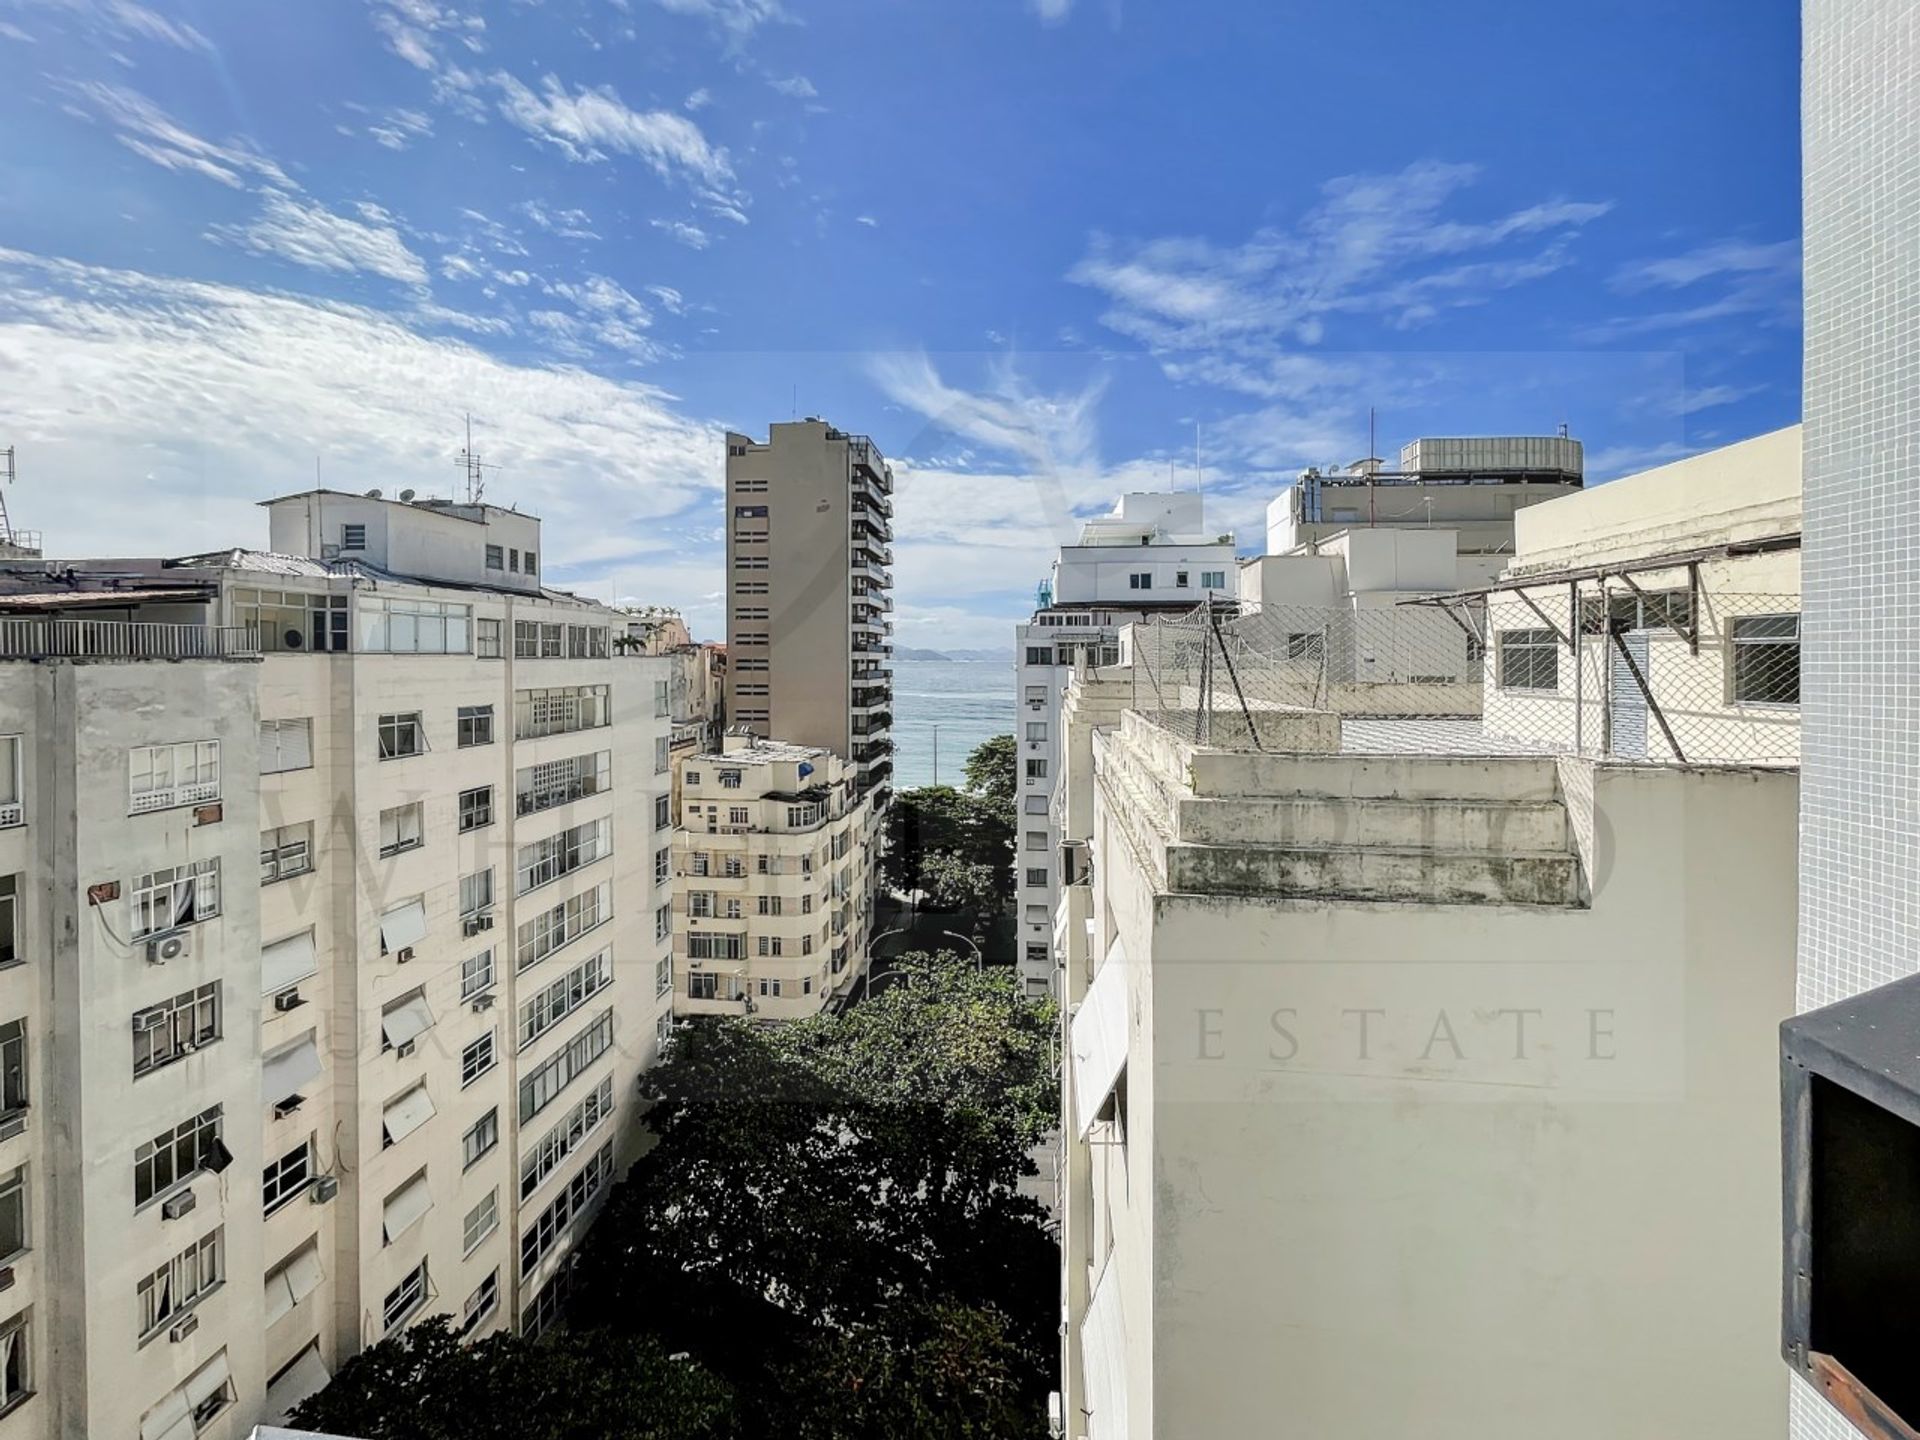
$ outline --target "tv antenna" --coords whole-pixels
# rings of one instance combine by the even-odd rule
[[[466,504],[477,505],[481,503],[485,487],[485,470],[501,468],[496,464],[483,461],[481,455],[473,448],[471,417],[469,412],[465,417],[466,442],[455,461],[463,467],[466,477]]]
[[[20,538],[11,523],[5,500],[5,488],[13,486],[17,479],[15,447],[7,446],[0,454],[0,481],[4,481],[4,485],[0,485],[0,543],[16,547],[20,542]]]

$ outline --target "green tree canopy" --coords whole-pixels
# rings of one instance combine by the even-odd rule
[[[967,791],[1004,808],[1010,821],[1019,789],[1019,757],[1016,739],[1010,734],[995,736],[981,743],[970,754],[963,769]]]

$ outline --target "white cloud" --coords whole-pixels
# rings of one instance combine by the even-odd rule
[[[775,92],[788,97],[802,99],[809,99],[817,97],[818,91],[811,81],[805,76],[797,74],[783,79],[769,79],[768,84]]]
[[[425,0],[381,0],[374,10],[373,22],[394,54],[422,71],[433,72],[442,64],[441,46],[454,43],[471,54],[485,49],[483,37],[486,26],[484,18]]]
[[[502,466],[489,480],[489,496],[543,516],[550,574],[565,585],[570,568],[612,536],[630,536],[629,555],[662,548],[659,523],[693,506],[709,505],[722,477],[723,432],[677,413],[662,391],[565,367],[511,363],[457,338],[432,336],[379,311],[0,251],[0,352],[13,439],[35,456],[36,472],[59,480],[12,495],[63,554],[185,553],[236,544],[265,545],[264,523],[253,501],[313,483],[317,453],[323,481],[346,488],[413,486],[427,494],[448,493],[462,414],[471,410],[490,459]],[[715,551],[702,560],[662,554],[702,572],[682,593],[690,599],[713,588],[720,561]],[[598,583],[611,571],[592,567],[582,578]]]
[[[406,109],[396,109],[389,112],[382,120],[369,125],[365,133],[385,148],[398,151],[407,149],[416,140],[430,136],[433,132],[431,118],[422,112]]]
[[[1043,24],[1056,25],[1064,22],[1070,14],[1075,0],[1030,0],[1031,6]]]
[[[710,104],[713,100],[710,90],[705,87],[701,87],[688,95],[683,103],[683,108],[690,112],[696,112]]]
[[[73,83],[67,90],[85,107],[74,112],[100,116],[115,128],[117,140],[138,155],[167,169],[200,175],[238,190],[257,180],[289,189],[298,188],[282,169],[249,141],[238,138],[216,143],[193,134],[147,97],[129,88],[93,81]]]
[[[681,244],[696,250],[706,249],[711,243],[711,236],[700,227],[686,222],[656,219],[649,222],[652,227],[666,232]]]
[[[71,18],[90,34],[124,40],[144,40],[211,55],[216,53],[212,42],[200,31],[186,21],[170,18],[134,0],[13,0],[17,9],[61,14]],[[11,25],[4,29],[14,39],[34,39]]]
[[[320,205],[279,193],[268,193],[259,216],[246,226],[215,226],[209,235],[257,253],[277,255],[309,268],[337,272],[377,274],[396,281],[424,286],[428,274],[423,260],[409,249],[392,225],[383,222],[365,223],[331,212]]]
[[[554,75],[544,77],[539,94],[506,72],[496,72],[490,79],[500,93],[499,110],[505,118],[528,133],[557,147],[571,159],[583,162],[604,160],[608,151],[636,156],[668,178],[690,178],[713,187],[731,182],[733,174],[726,151],[709,143],[697,124],[683,116],[662,110],[636,111],[626,106],[611,87],[573,90]]]
[[[443,277],[452,280],[473,280],[482,278],[483,272],[478,264],[464,254],[450,253],[442,257],[439,268]]]
[[[1758,243],[1742,240],[1722,240],[1675,256],[1635,261],[1617,268],[1609,283],[1621,296],[1683,296],[1690,302],[1616,318],[1586,329],[1581,338],[1600,343],[1659,332],[1692,329],[1731,318],[1771,326],[1796,326],[1801,322],[1800,251],[1797,242]]]
[[[1069,279],[1104,293],[1112,303],[1103,322],[1163,354],[1191,351],[1229,352],[1256,365],[1280,347],[1319,343],[1330,319],[1371,314],[1401,327],[1423,323],[1445,309],[1481,303],[1492,294],[1550,274],[1571,262],[1570,239],[1580,228],[1608,212],[1611,202],[1552,200],[1477,222],[1452,218],[1442,212],[1478,175],[1477,167],[1424,160],[1393,174],[1347,176],[1325,183],[1318,201],[1293,226],[1264,228],[1239,245],[1222,246],[1193,236],[1124,243],[1096,236],[1088,254],[1069,273]],[[1458,258],[1517,244],[1530,248],[1471,259]]]
[[[856,217],[856,223],[871,228],[878,228],[880,223],[874,216],[863,214]]]
[[[791,19],[778,0],[654,0],[661,8],[675,14],[704,18],[737,42],[743,41],[762,25],[773,22],[785,22]]]
[[[686,303],[683,293],[674,287],[662,285],[647,286],[647,292],[655,298],[669,313],[677,315],[685,313]]]
[[[592,218],[583,210],[576,208],[550,209],[537,201],[525,201],[513,207],[539,228],[562,238],[595,240],[601,237],[591,229]]]

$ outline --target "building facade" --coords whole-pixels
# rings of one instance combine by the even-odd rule
[[[766,1020],[812,1016],[852,987],[864,970],[872,927],[874,890],[871,797],[860,791],[853,769],[829,750],[729,734],[723,750],[689,757],[680,764],[681,816],[675,839],[674,933],[676,1012],[685,1015],[754,1015]]]
[[[113,576],[13,572],[0,591],[0,649],[11,659],[5,724],[22,774],[17,827],[0,835],[13,901],[20,1003],[29,1135],[47,1139],[18,1173],[27,1214],[21,1338],[30,1373],[20,1415],[46,1433],[225,1437],[278,1417],[362,1348],[430,1313],[451,1313],[466,1335],[541,1327],[559,1306],[572,1244],[638,1140],[634,1079],[670,1032],[671,824],[667,661],[614,652],[616,613],[541,585],[539,521],[513,512],[322,493],[268,502],[275,552],[224,551],[167,563],[124,562]]]
[[[758,736],[830,750],[848,761],[862,790],[878,792],[882,809],[892,770],[891,565],[893,471],[871,440],[810,419],[771,426],[766,443],[729,433],[726,466],[728,616],[726,706],[729,723]]]
[[[1059,733],[1061,697],[1074,668],[1117,663],[1122,627],[1146,614],[1190,609],[1208,598],[1229,594],[1236,578],[1233,538],[1204,533],[1203,498],[1196,492],[1134,493],[1121,496],[1109,514],[1084,523],[1077,544],[1060,548],[1049,579],[1040,588],[1033,617],[1015,628],[1016,741],[1019,757],[1015,907],[1020,975],[1029,996],[1051,994],[1056,976],[1050,940],[1060,881],[1056,861],[1059,831],[1052,804],[1061,761]]]

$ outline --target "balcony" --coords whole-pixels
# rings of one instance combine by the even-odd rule
[[[168,660],[254,658],[260,653],[252,627],[95,620],[0,618],[0,659],[94,658]]]

